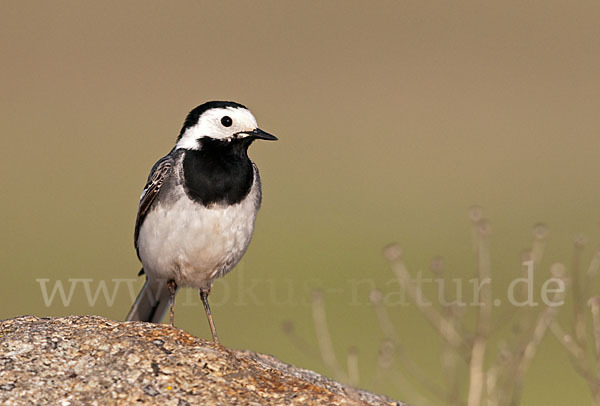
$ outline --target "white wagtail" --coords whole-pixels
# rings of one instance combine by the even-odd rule
[[[225,101],[211,101],[194,108],[186,118],[174,148],[153,166],[140,199],[135,228],[135,248],[143,266],[140,274],[146,273],[146,281],[126,319],[159,323],[170,304],[170,320],[173,325],[174,314],[173,305],[178,287],[191,287],[199,289],[214,341],[218,344],[218,338],[208,302],[208,296],[215,278],[223,276],[237,264],[245,253],[252,236],[257,212],[261,203],[261,185],[258,169],[247,155],[248,148],[255,139],[274,140],[278,138],[259,129],[256,120],[249,110],[241,104]]]

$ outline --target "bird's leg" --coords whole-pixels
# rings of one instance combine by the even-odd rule
[[[204,307],[208,320],[212,335],[214,343],[219,344],[217,333],[212,316],[210,308],[208,301],[208,296],[210,292],[210,288],[208,289],[200,289],[200,296],[203,303]]]
[[[174,324],[174,305],[175,295],[177,291],[177,285],[175,281],[171,279],[170,278],[167,282],[167,286],[169,290],[170,294],[170,324],[173,328]]]

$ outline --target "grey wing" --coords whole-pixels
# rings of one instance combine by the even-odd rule
[[[262,189],[259,171],[258,168],[255,163],[252,163],[252,164],[254,171],[255,177],[255,181],[257,184],[258,196],[257,194],[256,208],[259,209],[261,205],[262,201]]]
[[[174,161],[172,156],[169,154],[156,162],[151,171],[146,184],[140,198],[135,227],[134,238],[134,242],[137,254],[139,259],[138,239],[141,226],[145,218],[157,196],[160,191],[165,179],[170,173],[172,169]]]

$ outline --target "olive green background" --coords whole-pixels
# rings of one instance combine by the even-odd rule
[[[444,255],[450,276],[467,280],[474,272],[467,207],[480,203],[493,224],[492,253],[495,293],[506,299],[505,286],[520,273],[519,253],[530,244],[532,224],[545,220],[551,231],[543,276],[552,261],[571,262],[573,235],[583,231],[591,240],[585,259],[598,244],[600,149],[600,3],[596,1],[308,1],[177,1],[0,1],[1,94],[1,248],[0,319],[25,314],[48,316],[91,313],[122,320],[132,302],[123,284],[112,307],[102,297],[91,307],[81,286],[76,288],[69,306],[63,306],[58,297],[46,308],[37,279],[61,280],[68,289],[68,279],[93,278],[93,292],[102,279],[112,288],[112,279],[136,277],[139,266],[131,240],[138,198],[152,164],[171,149],[187,111],[206,100],[234,100],[250,107],[263,129],[279,136],[277,143],[254,143],[249,154],[261,169],[264,198],[253,241],[240,267],[215,285],[211,298],[217,326],[224,345],[270,353],[290,363],[328,373],[319,359],[308,357],[283,334],[281,322],[292,319],[298,335],[316,348],[310,305],[311,289],[323,289],[332,338],[341,361],[350,346],[358,346],[362,386],[409,402],[417,397],[393,384],[372,379],[381,333],[367,299],[370,285],[395,290],[381,251],[388,242],[399,241],[411,272],[426,271],[433,255]],[[574,372],[563,351],[551,336],[545,338],[525,382],[523,405],[585,404],[589,399],[586,385]],[[441,380],[438,337],[412,305],[390,309],[408,351],[436,382]],[[184,292],[177,299],[176,326],[202,337],[210,336],[196,292]],[[559,316],[566,326],[571,315],[568,304]]]

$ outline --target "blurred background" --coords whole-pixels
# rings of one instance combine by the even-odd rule
[[[390,293],[398,288],[381,251],[387,243],[398,241],[410,272],[428,271],[432,256],[443,255],[449,277],[468,280],[475,269],[467,207],[479,203],[492,223],[492,277],[499,292],[522,271],[519,254],[531,244],[531,227],[541,220],[551,229],[541,275],[546,275],[551,262],[572,263],[574,235],[583,231],[590,241],[582,260],[587,263],[598,245],[600,149],[600,3],[594,0],[566,1],[311,1],[181,1],[174,3],[154,1],[5,1],[0,2],[1,85],[1,250],[0,319],[27,314],[42,316],[93,314],[123,320],[142,281],[133,244],[133,229],[139,196],[153,162],[170,151],[187,112],[207,100],[234,100],[250,107],[263,129],[279,136],[280,142],[254,144],[249,154],[261,169],[264,198],[253,241],[239,268],[215,285],[211,298],[219,335],[226,346],[274,354],[283,361],[329,374],[320,358],[306,355],[317,346],[310,292],[320,288],[335,352],[342,361],[349,347],[357,347],[361,387],[407,401],[419,402],[418,389],[376,378],[377,354],[383,335],[368,299],[374,286]],[[523,404],[564,405],[589,403],[589,391],[554,338],[548,335],[541,344],[524,384]],[[442,383],[440,340],[414,305],[388,309],[405,347],[433,381]],[[199,337],[211,337],[196,291],[182,291],[177,300],[175,325]],[[289,319],[301,344],[289,338],[281,325]],[[62,282],[68,301],[48,296]],[[567,325],[572,314],[568,300],[558,316]],[[105,282],[109,298],[96,289]]]

